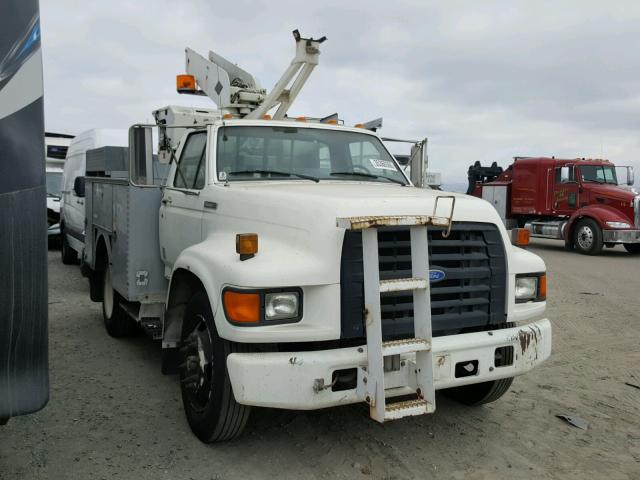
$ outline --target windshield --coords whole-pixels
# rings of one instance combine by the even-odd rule
[[[590,165],[580,165],[580,174],[583,182],[605,183],[609,184],[618,185],[617,177],[614,166]]]
[[[265,180],[350,180],[408,184],[406,179],[378,138],[370,135],[351,132],[322,129],[273,126],[231,126],[218,129],[217,150],[217,170],[218,180],[228,181]]]
[[[59,197],[61,193],[62,173],[60,172],[46,172],[46,190],[48,195],[58,196]]]

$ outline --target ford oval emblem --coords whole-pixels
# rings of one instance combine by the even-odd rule
[[[441,270],[434,269],[430,269],[432,270],[429,270],[429,279],[430,283],[435,283],[443,280],[446,276],[445,272]]]

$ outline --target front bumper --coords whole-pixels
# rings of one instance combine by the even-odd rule
[[[640,243],[640,230],[603,230],[603,239],[604,243]]]
[[[362,401],[355,389],[335,392],[330,388],[318,389],[317,385],[331,385],[333,371],[367,366],[366,347],[354,347],[319,351],[248,353],[233,353],[228,356],[227,365],[236,401],[241,404],[276,408],[308,410],[355,403]],[[551,352],[551,326],[548,319],[544,319],[517,327],[483,332],[437,337],[433,339],[434,371],[435,390],[517,376],[531,370],[548,358]],[[414,354],[402,355],[404,366],[398,371],[384,373],[388,396],[404,395],[413,391],[408,387],[416,381],[411,379]],[[508,366],[495,366],[495,348],[513,346],[513,363]],[[456,377],[456,364],[478,360],[477,372],[474,376]]]
[[[60,230],[60,225],[59,222],[48,227],[48,237],[60,235],[61,231]]]

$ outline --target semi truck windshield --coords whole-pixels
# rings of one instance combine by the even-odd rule
[[[611,166],[593,165],[581,165],[580,169],[582,181],[587,182],[604,183],[618,185],[617,176],[616,177],[615,167]]]
[[[219,128],[217,142],[217,170],[218,180],[232,181],[304,179],[366,181],[409,184],[392,157],[386,150],[378,138],[370,135],[324,129],[271,126],[229,126]]]

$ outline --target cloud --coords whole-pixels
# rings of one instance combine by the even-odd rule
[[[151,111],[167,104],[213,106],[207,99],[179,96],[174,91],[174,77],[184,69],[184,46],[189,46],[205,54],[211,48],[255,74],[266,88],[273,86],[294,54],[290,31],[299,27],[303,35],[328,36],[319,65],[291,111],[320,116],[338,111],[348,124],[384,116],[383,135],[416,138],[429,137],[431,167],[450,181],[464,179],[468,165],[478,160],[506,165],[514,155],[538,155],[607,157],[620,164],[634,164],[640,169],[640,61],[634,47],[640,43],[640,5],[636,2],[552,1],[438,2],[411,1],[352,3],[329,0],[318,3],[239,0],[225,3],[196,0],[177,5],[167,0],[99,1],[41,0],[47,129],[77,133],[93,127],[127,127],[133,123],[151,120]]]

